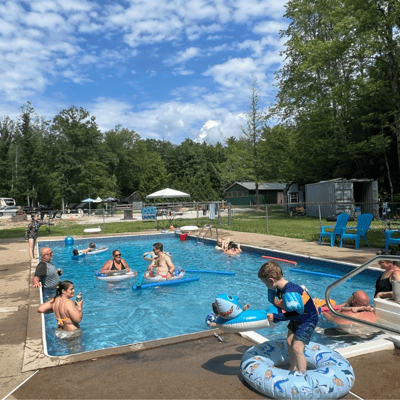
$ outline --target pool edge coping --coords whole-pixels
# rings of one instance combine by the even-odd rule
[[[29,283],[28,315],[26,340],[24,350],[22,366],[22,372],[26,372],[39,369],[63,365],[100,358],[118,355],[160,347],[166,345],[170,345],[203,338],[213,336],[215,329],[203,331],[161,339],[113,347],[106,349],[95,350],[73,355],[57,356],[46,355],[43,346],[43,341],[45,341],[43,327],[44,315],[37,314],[37,308],[40,304],[40,291],[33,289],[30,283],[32,279],[36,266],[31,264]],[[337,351],[346,357],[352,357],[377,351],[392,349],[395,347],[393,341],[385,339],[378,339],[378,340],[337,349]],[[248,245],[242,245],[243,249],[255,249],[275,253],[286,254],[307,259],[330,262],[356,267],[360,265],[350,263],[310,256],[301,255],[280,250]],[[248,332],[240,333],[241,336],[246,338],[256,344],[268,341],[265,337],[251,330],[251,334]],[[167,235],[163,232],[159,233],[151,233],[133,232],[135,233],[119,236],[132,236]],[[215,242],[215,239],[207,238],[202,238],[202,240],[206,240],[211,243]],[[191,240],[197,239],[197,236],[189,235]],[[89,240],[89,237],[76,238]],[[112,237],[116,236],[100,236],[103,238]],[[53,241],[61,241],[64,239],[54,239]],[[47,239],[40,242],[50,242]],[[371,267],[371,269],[378,270],[377,268]],[[39,240],[36,244],[39,248]],[[180,235],[175,233],[175,237]],[[225,332],[220,331],[221,335]]]

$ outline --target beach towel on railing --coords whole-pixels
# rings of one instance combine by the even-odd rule
[[[210,204],[209,209],[209,218],[213,220],[216,218],[215,211],[215,204]]]

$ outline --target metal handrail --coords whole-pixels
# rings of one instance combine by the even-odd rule
[[[397,328],[390,327],[380,324],[355,318],[335,311],[331,304],[329,295],[332,289],[338,286],[342,283],[348,280],[357,275],[369,267],[373,263],[382,260],[400,261],[400,257],[398,256],[380,255],[373,258],[342,277],[335,282],[328,286],[325,293],[325,298],[326,304],[332,313],[337,316],[341,318],[356,322],[362,324],[378,328],[382,330],[388,331],[393,333],[400,334],[400,326]]]
[[[210,232],[210,236],[212,236],[212,229],[213,225],[207,224],[205,224],[202,228],[197,237],[197,244],[199,240],[202,232],[203,232],[204,229],[207,229],[203,237],[202,236],[203,240],[209,231]],[[218,236],[218,231],[216,227],[215,226],[216,232],[217,238]]]

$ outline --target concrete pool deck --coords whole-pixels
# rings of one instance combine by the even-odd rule
[[[209,331],[189,336],[135,346],[119,351],[114,349],[108,353],[92,354],[88,357],[76,355],[73,362],[56,360],[45,357],[42,351],[40,317],[36,312],[36,307],[39,303],[39,290],[31,288],[30,275],[34,267],[30,265],[26,242],[21,239],[0,240],[0,272],[1,276],[0,311],[1,332],[0,337],[0,398],[17,399],[75,398],[80,399],[100,398],[105,399],[144,398],[148,399],[249,398],[263,398],[240,381],[238,372],[241,356],[254,342],[235,334],[223,335],[225,339],[222,343]],[[400,385],[396,377],[400,369],[400,352],[392,345],[377,347],[378,352],[361,355],[347,355],[356,373],[356,380],[352,393],[364,399],[400,399]],[[220,236],[245,244],[356,264],[360,264],[372,258],[378,249],[361,248],[357,250],[350,246],[343,248],[331,247],[327,242],[320,246],[315,242],[308,243],[298,239],[292,239],[263,235],[219,230]],[[350,393],[344,398],[353,399],[358,398]],[[146,231],[145,233],[154,233],[158,231]],[[28,316],[32,323],[28,326]]]

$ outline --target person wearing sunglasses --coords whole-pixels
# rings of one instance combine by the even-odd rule
[[[41,250],[41,260],[37,266],[35,272],[33,279],[33,288],[38,288],[41,286],[45,289],[55,290],[57,286],[60,281],[60,277],[62,274],[62,270],[57,268],[53,265],[51,261],[53,256],[53,251],[48,247],[43,247]]]
[[[121,251],[117,250],[113,250],[112,254],[113,258],[113,259],[106,261],[102,268],[100,272],[103,274],[111,274],[115,272],[116,271],[121,271],[130,272],[130,268],[127,262],[122,258],[122,254]]]

